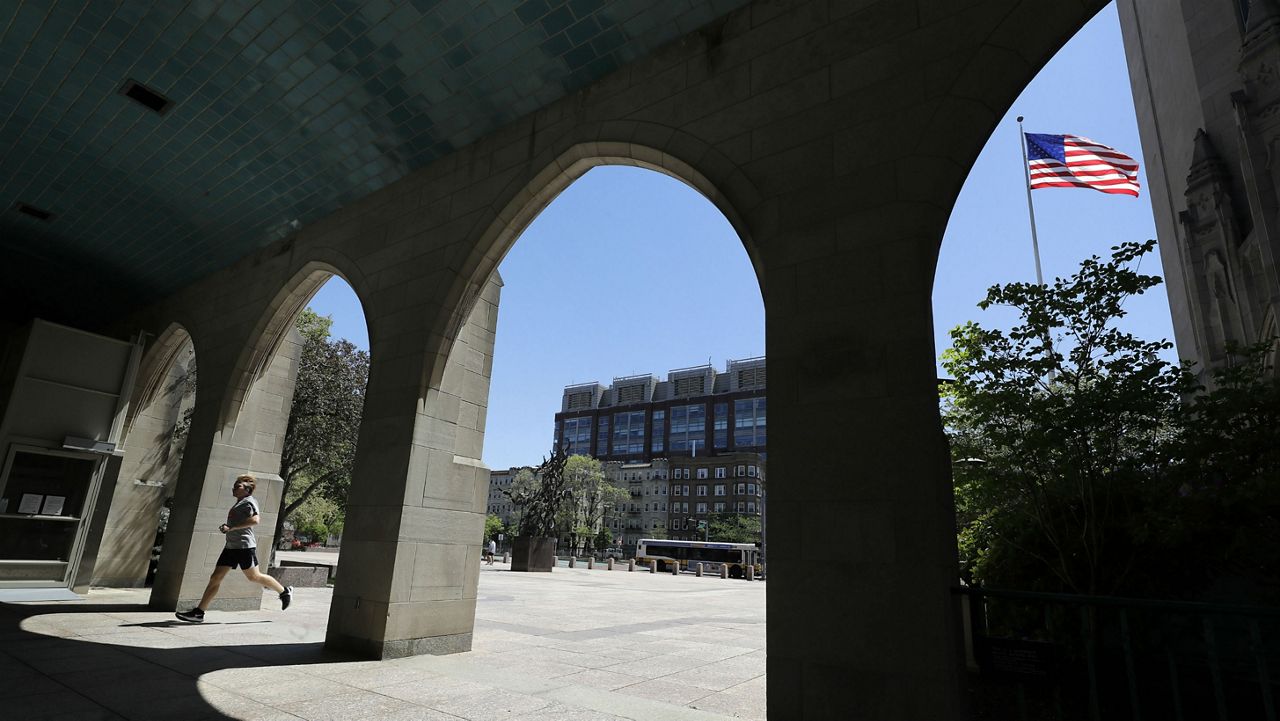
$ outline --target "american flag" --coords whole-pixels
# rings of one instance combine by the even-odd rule
[[[1138,165],[1134,159],[1112,148],[1080,136],[1064,134],[1041,134],[1025,133],[1031,189],[1061,187],[1077,187],[1092,188],[1105,193],[1130,195],[1135,197],[1139,196]]]

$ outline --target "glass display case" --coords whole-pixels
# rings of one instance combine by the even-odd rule
[[[0,585],[62,585],[66,583],[84,533],[91,489],[101,468],[101,458],[92,454],[20,446],[13,448],[6,460],[0,485]]]

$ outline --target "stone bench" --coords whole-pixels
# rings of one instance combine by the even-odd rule
[[[268,573],[279,581],[282,585],[298,587],[324,587],[328,584],[330,568],[326,565],[296,565],[291,564],[269,568]]]

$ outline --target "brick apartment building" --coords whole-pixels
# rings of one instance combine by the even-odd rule
[[[604,461],[606,476],[631,493],[630,503],[605,520],[626,554],[632,552],[638,539],[657,535],[677,539],[702,539],[699,523],[710,521],[716,514],[733,513],[762,516],[764,512],[764,487],[766,444],[765,357],[728,361],[724,373],[709,365],[670,370],[665,381],[649,374],[616,378],[608,387],[596,382],[571,385],[564,389],[561,412],[555,415],[555,442],[573,453],[587,454]]]

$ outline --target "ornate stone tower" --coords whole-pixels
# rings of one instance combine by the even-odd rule
[[[1195,361],[1202,372],[1227,362],[1228,344],[1250,344],[1277,335],[1276,315],[1280,305],[1280,217],[1280,64],[1280,13],[1275,0],[1206,3],[1195,0],[1121,0],[1120,11],[1149,177],[1180,356]]]

